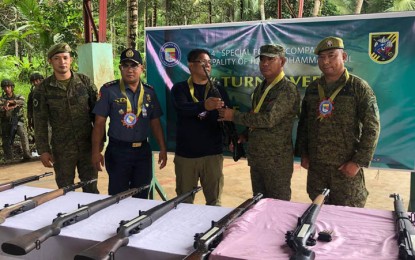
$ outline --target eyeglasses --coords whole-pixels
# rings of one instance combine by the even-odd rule
[[[121,64],[120,66],[121,70],[127,70],[131,68],[134,72],[135,71],[139,69],[139,64]]]
[[[212,61],[210,60],[196,60],[192,62],[198,62],[206,66],[209,64],[210,65],[212,65]]]

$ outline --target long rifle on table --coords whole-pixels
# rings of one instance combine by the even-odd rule
[[[117,234],[83,251],[75,256],[75,260],[100,260],[115,259],[115,252],[122,247],[128,245],[130,236],[138,233],[149,226],[155,221],[173,209],[177,207],[177,205],[196,193],[202,188],[200,187],[195,188],[195,189],[154,207],[146,211],[140,211],[139,216],[127,221],[121,221],[120,225],[117,230]]]
[[[324,189],[322,194],[318,195],[317,197],[298,220],[297,226],[294,231],[288,231],[285,236],[286,236],[286,241],[290,248],[294,251],[294,255],[290,256],[290,260],[311,260],[315,259],[315,253],[311,250],[306,247],[306,245],[314,245],[315,241],[313,238],[315,234],[315,224],[317,217],[324,202],[330,191],[329,189]]]
[[[86,205],[78,205],[78,209],[69,213],[59,213],[57,217],[52,222],[52,224],[13,239],[2,244],[1,248],[5,253],[13,255],[25,255],[30,252],[35,248],[39,250],[41,243],[45,241],[50,237],[59,235],[62,228],[76,223],[88,218],[92,215],[101,210],[119,202],[119,201],[132,196],[143,190],[148,189],[149,185],[143,187],[131,189],[114,195],[110,197],[93,202]]]
[[[242,143],[238,143],[239,136],[237,132],[235,124],[231,121],[222,121],[221,127],[224,134],[229,142],[225,145],[229,145],[231,142],[233,146],[232,156],[234,161],[238,161],[241,157],[246,157],[245,151]],[[217,87],[213,83],[206,69],[206,67],[204,63],[202,63],[202,67],[206,76],[208,79],[209,84],[211,87],[214,95],[222,100],[223,100],[222,96]]]
[[[394,199],[394,216],[396,223],[397,234],[398,238],[399,252],[399,259],[404,260],[415,259],[415,252],[414,248],[415,238],[415,232],[412,221],[409,218],[407,213],[404,209],[402,201],[399,194],[391,194],[390,197]]]
[[[259,193],[253,197],[247,200],[233,210],[218,221],[212,221],[212,227],[203,233],[199,233],[195,234],[195,239],[194,246],[195,250],[185,257],[184,259],[189,260],[198,260],[207,259],[211,252],[216,248],[223,238],[223,234],[230,224],[247,211],[263,197],[263,194]]]
[[[46,202],[66,194],[68,192],[84,186],[97,181],[97,179],[93,179],[88,181],[76,183],[63,188],[58,189],[48,192],[32,197],[26,198],[26,195],[24,201],[11,205],[6,204],[4,208],[0,212],[0,224],[4,223],[5,219],[8,217],[16,215],[24,212],[34,208]]]
[[[39,175],[35,175],[23,178],[8,182],[0,184],[0,192],[11,189],[19,185],[20,185],[34,181],[38,180],[41,178],[52,175],[54,173],[52,172],[46,172],[46,173]]]

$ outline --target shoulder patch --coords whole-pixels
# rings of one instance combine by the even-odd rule
[[[144,86],[151,89],[154,89],[152,86],[146,83],[143,83]]]
[[[118,84],[119,80],[115,80],[108,82],[103,85],[103,87],[109,87],[113,85]]]

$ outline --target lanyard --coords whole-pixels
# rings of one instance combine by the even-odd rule
[[[196,103],[200,101],[195,97],[194,93],[195,89],[193,84],[192,77],[189,77],[187,81],[188,83],[190,92],[192,99],[192,100]],[[205,89],[204,98],[205,101],[206,99],[210,89],[210,85],[208,82]]]
[[[253,107],[255,107],[253,112],[256,113],[258,113],[259,112],[262,105],[269,91],[283,79],[285,75],[284,71],[281,71],[281,72],[271,83],[265,90],[260,99],[257,105],[256,103],[255,105],[256,101],[257,100],[253,100]]]
[[[333,93],[329,98],[330,101],[333,102],[335,98],[341,90],[346,84],[349,78],[349,74],[346,68],[345,70],[345,78],[346,78],[343,84],[340,85]],[[326,98],[323,87],[319,84],[318,85],[318,91],[320,99],[321,100],[327,99]]]
[[[123,95],[126,99],[127,107],[127,113],[131,113],[132,111],[132,107],[131,103],[126,94],[126,88],[123,80],[121,78],[120,80],[120,90]],[[137,112],[136,116],[138,117],[142,110],[143,101],[144,91],[143,85],[140,80],[140,92],[137,104]]]

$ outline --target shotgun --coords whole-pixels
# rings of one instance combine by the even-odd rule
[[[11,205],[6,204],[4,208],[0,212],[0,224],[4,223],[7,217],[13,216],[27,211],[36,207],[46,202],[66,194],[68,192],[84,186],[97,181],[97,179],[93,179],[88,181],[76,183],[63,188],[58,189],[48,192],[32,197],[27,198],[26,195],[24,201]]]
[[[57,217],[53,220],[51,225],[46,226],[37,230],[15,238],[2,244],[1,248],[5,253],[13,255],[25,255],[32,251],[35,248],[39,250],[41,243],[45,241],[50,237],[59,235],[62,228],[74,224],[87,218],[99,211],[112,205],[119,203],[119,201],[132,196],[145,189],[149,189],[149,185],[143,187],[131,189],[114,195],[110,197],[96,201],[86,205],[78,205],[78,209],[70,213],[59,213]]]
[[[46,172],[46,173],[39,175],[35,175],[23,178],[17,180],[4,183],[0,184],[0,192],[3,191],[11,189],[19,185],[20,185],[37,180],[44,177],[49,176],[53,174],[53,172]]]
[[[127,221],[121,221],[120,225],[117,230],[117,234],[83,251],[75,256],[75,260],[89,260],[93,259],[98,260],[115,259],[115,252],[120,248],[129,244],[129,236],[138,233],[149,226],[155,221],[167,213],[174,208],[180,203],[196,193],[202,188],[198,187],[190,191],[168,201],[158,205],[146,211],[140,211],[139,216]]]

